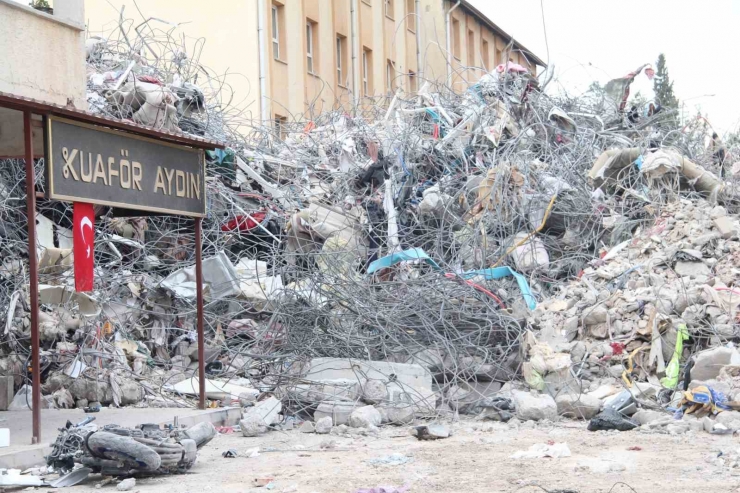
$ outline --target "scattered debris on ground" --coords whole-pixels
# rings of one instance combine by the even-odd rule
[[[109,38],[88,41],[88,101],[94,113],[223,141],[229,148],[207,153],[208,215],[203,224],[206,337],[199,342],[195,329],[194,233],[192,220],[167,216],[125,217],[106,207],[96,207],[96,291],[76,294],[73,287],[70,205],[38,199],[40,328],[44,407],[98,409],[105,406],[192,407],[198,393],[198,347],[203,345],[210,405],[242,407],[240,426],[223,430],[251,437],[297,428],[304,434],[376,436],[381,425],[408,426],[419,441],[451,437],[450,421],[461,415],[512,423],[550,422],[563,418],[589,421],[588,429],[680,434],[692,431],[722,434],[740,430],[739,276],[740,246],[740,196],[732,176],[725,176],[706,141],[708,128],[702,118],[681,124],[674,112],[653,105],[648,113],[623,112],[631,77],[577,97],[547,95],[551,70],[537,77],[511,62],[498,66],[461,94],[429,81],[415,94],[396,93],[388,98],[285,123],[278,131],[245,123],[182,40],[164,31],[150,38],[121,24]],[[80,464],[102,474],[182,472],[192,466],[199,443],[184,430],[165,431],[144,425],[135,430],[82,424],[63,428],[48,462],[63,473]],[[0,304],[7,308],[0,370],[16,394],[9,409],[27,409],[30,403],[28,278],[23,162],[4,159],[0,174],[3,189]],[[141,449],[135,464],[109,449],[108,442]],[[566,456],[568,446],[530,449],[521,455]],[[151,60],[138,56],[143,46],[160,54]]]

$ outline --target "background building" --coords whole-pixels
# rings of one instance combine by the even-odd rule
[[[220,74],[226,74],[235,103],[247,108],[247,117],[276,121],[309,119],[325,110],[344,106],[348,108],[366,98],[385,97],[396,89],[415,91],[423,80],[435,80],[462,89],[504,60],[512,60],[534,71],[544,63],[466,1],[430,0],[253,0],[241,1],[213,0],[206,5],[196,0],[149,0],[135,5],[132,0],[85,0],[85,15],[90,35],[106,35],[118,27],[121,8],[125,18],[156,19],[147,23],[147,29],[156,24],[164,30],[173,29],[176,23],[198,48],[200,62]],[[198,37],[206,40],[202,45],[197,42]]]
[[[83,0],[58,0],[53,14],[45,13],[13,0],[0,0],[0,51],[2,58],[0,65],[0,93],[86,110],[84,45],[85,35],[83,8]],[[0,106],[0,157],[19,157],[24,155],[23,113]],[[35,114],[33,132],[35,150],[43,151],[41,117]]]

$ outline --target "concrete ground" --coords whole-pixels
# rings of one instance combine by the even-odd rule
[[[32,411],[10,411],[0,412],[0,428],[10,428],[10,447],[0,448],[0,468],[23,468],[42,463],[43,457],[50,449],[50,444],[56,440],[58,429],[64,426],[68,420],[74,423],[84,420],[87,415],[80,409],[60,410],[44,408],[41,412],[41,443],[36,445],[31,444],[32,434]],[[167,424],[173,422],[176,416],[182,424],[192,424],[205,419],[218,424],[225,421],[237,423],[240,409],[228,408],[202,411],[197,409],[175,408],[102,408],[100,412],[88,414],[95,417],[95,423],[99,425],[114,424],[130,427],[143,423]]]
[[[584,422],[564,420],[557,423],[536,423],[507,424],[467,421],[454,424],[452,438],[434,441],[419,441],[408,434],[408,427],[383,427],[380,436],[344,436],[305,434],[298,431],[273,431],[256,438],[246,438],[238,434],[220,435],[200,450],[198,462],[188,474],[137,479],[132,492],[161,493],[354,493],[363,488],[375,488],[382,485],[409,486],[408,493],[480,493],[503,492],[532,493],[623,493],[740,492],[740,467],[736,463],[738,440],[731,435],[717,436],[698,431],[679,435],[649,433],[637,430],[626,432],[588,432]],[[514,459],[513,453],[548,443],[567,443],[572,456],[559,458]],[[102,478],[94,474],[85,483],[65,490],[71,493],[93,492],[116,493],[115,482],[96,490],[95,485]],[[225,459],[221,453],[234,448],[240,456]],[[271,479],[272,485],[258,487]]]

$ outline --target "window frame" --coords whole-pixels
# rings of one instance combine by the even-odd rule
[[[337,85],[344,87],[342,77],[344,72],[343,63],[343,48],[342,50],[343,39],[340,35],[336,35],[336,58],[337,80]]]
[[[314,25],[315,24],[308,20],[306,22],[306,60],[307,72],[312,75],[315,75],[314,40]]]
[[[481,56],[483,63],[483,67],[487,72],[491,70],[490,65],[490,43],[485,38],[481,37]]]
[[[394,71],[393,62],[388,58],[386,66],[386,81],[387,91],[389,95],[393,94],[394,90],[393,83],[395,78],[394,75],[395,69]]]
[[[394,17],[394,6],[395,8],[394,0],[383,0],[384,2],[384,14],[387,18],[391,20],[395,20]]]
[[[417,75],[414,71],[409,71],[409,92],[414,93],[418,92],[418,88]]]
[[[475,56],[475,31],[469,28],[466,37],[467,44],[466,48],[467,52],[467,65],[470,67],[475,67],[476,63]]]
[[[406,0],[406,20],[407,30],[415,34],[417,27],[417,17],[418,13],[416,11],[416,0]]]
[[[272,35],[273,57],[276,60],[280,60],[280,41],[279,37],[280,33],[279,22],[279,8],[277,5],[273,4],[271,9],[272,13],[272,19],[271,17],[272,25]],[[275,52],[277,47],[277,53]]]
[[[276,114],[273,116],[273,120],[276,134],[280,140],[284,140],[287,135],[286,134],[285,127],[287,123],[287,118]]]
[[[363,95],[368,98],[369,94],[369,87],[370,89],[369,80],[369,71],[368,50],[363,47],[362,59]]]

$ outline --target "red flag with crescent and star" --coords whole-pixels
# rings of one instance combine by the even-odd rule
[[[93,290],[94,270],[94,204],[75,202],[73,209],[73,238],[75,289],[79,292],[88,292]]]

